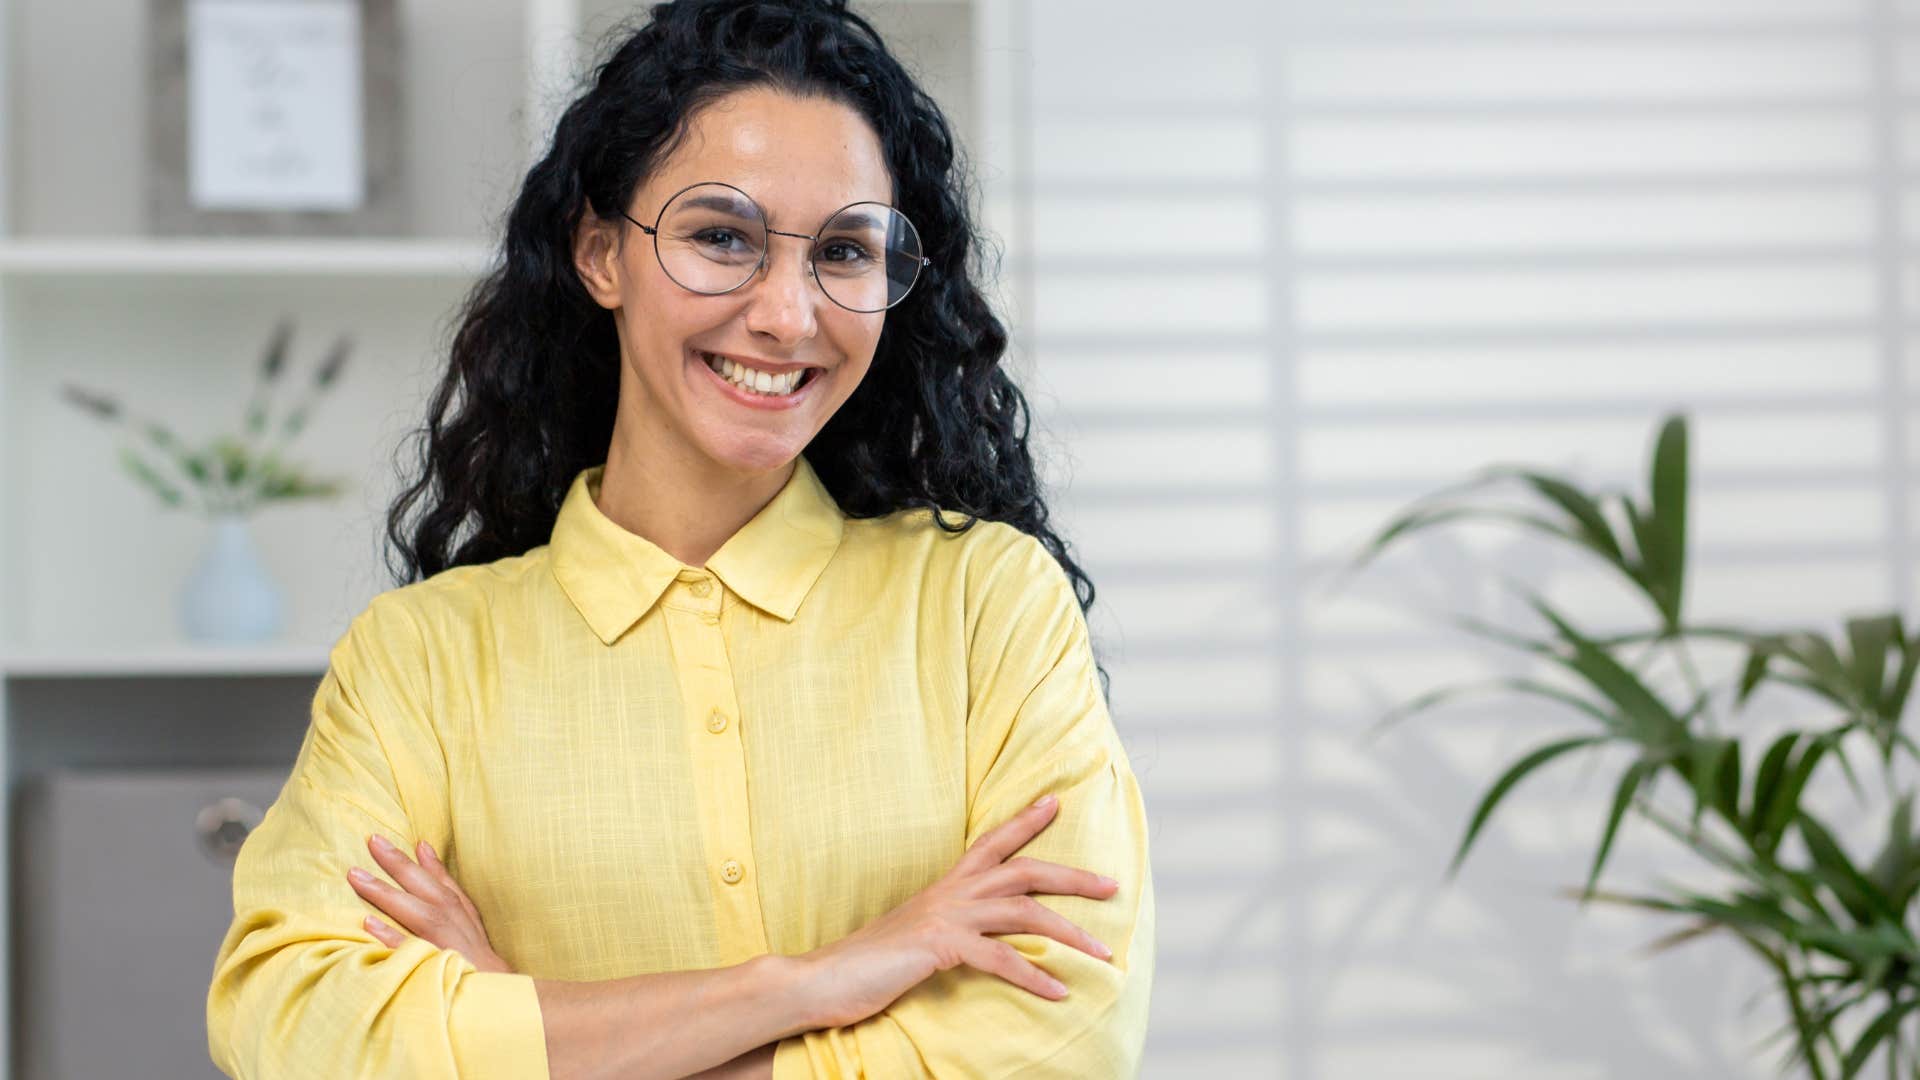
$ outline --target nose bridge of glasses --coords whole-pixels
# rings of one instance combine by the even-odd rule
[[[817,278],[813,257],[813,244],[819,239],[815,235],[781,231],[762,225],[766,238],[760,260],[753,276],[770,276],[773,259],[771,237],[776,236],[785,236],[805,240],[808,246],[800,253],[802,276]]]

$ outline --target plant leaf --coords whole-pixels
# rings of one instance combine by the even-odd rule
[[[1592,897],[1604,865],[1609,855],[1622,819],[1644,781],[1660,767],[1660,763],[1645,758],[1634,762],[1624,774],[1617,788],[1594,860],[1581,895],[1582,903]]]
[[[1902,919],[1887,897],[1855,865],[1835,838],[1811,813],[1803,810],[1793,821],[1814,860],[1815,873],[1855,919],[1859,923],[1889,922],[1898,925]]]
[[[1770,820],[1772,803],[1779,793],[1786,765],[1801,735],[1796,731],[1779,736],[1765,753],[1755,777],[1751,802],[1744,820],[1743,835],[1756,852],[1770,853],[1777,846],[1778,836],[1768,836],[1764,825]]]
[[[1896,1029],[1901,1020],[1920,1006],[1920,997],[1911,997],[1896,1001],[1878,1015],[1863,1031],[1847,1054],[1842,1066],[1841,1080],[1850,1080],[1863,1068],[1877,1046]]]
[[[1441,687],[1422,694],[1394,708],[1371,726],[1364,738],[1371,739],[1388,728],[1432,708],[1469,697],[1503,691],[1537,697],[1564,705],[1592,718],[1610,729],[1617,726],[1617,719],[1594,703],[1567,690],[1525,677],[1502,677]]]
[[[1684,726],[1669,707],[1634,674],[1574,628],[1537,594],[1529,594],[1529,601],[1536,611],[1551,622],[1572,649],[1572,656],[1553,654],[1555,659],[1586,679],[1619,709],[1635,739],[1656,752],[1671,753],[1687,743],[1687,734]]]
[[[1550,743],[1531,752],[1507,770],[1486,793],[1477,807],[1464,836],[1447,870],[1448,878],[1454,876],[1481,830],[1501,800],[1520,780],[1539,767],[1566,753],[1605,742],[1612,737],[1603,735],[1574,737]]]
[[[1897,643],[1902,631],[1897,615],[1882,615],[1850,619],[1845,626],[1851,653],[1850,675],[1862,703],[1878,716],[1885,696],[1885,677],[1889,649]]]
[[[1718,788],[1719,772],[1730,742],[1725,737],[1703,737],[1691,742],[1687,756],[1685,774],[1694,796],[1690,819],[1696,829],[1703,813],[1713,801]]]
[[[1659,580],[1666,605],[1662,608],[1669,626],[1678,626],[1682,620],[1688,515],[1688,425],[1684,414],[1676,414],[1665,420],[1657,439],[1653,456],[1646,541],[1651,541],[1651,550],[1643,540],[1643,558],[1649,577]]]
[[[1770,858],[1784,835],[1786,828],[1798,815],[1801,795],[1814,770],[1833,742],[1832,733],[1827,733],[1813,738],[1801,747],[1780,788],[1768,805],[1763,823],[1763,830],[1768,842],[1763,854]]]
[[[181,491],[162,477],[130,447],[121,446],[118,457],[125,469],[138,481],[146,485],[167,507],[176,508],[182,504],[184,497]]]

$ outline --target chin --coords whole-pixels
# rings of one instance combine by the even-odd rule
[[[791,443],[785,440],[762,439],[743,440],[723,446],[710,448],[710,455],[717,461],[742,474],[759,475],[782,468],[794,461],[804,448],[805,443]]]

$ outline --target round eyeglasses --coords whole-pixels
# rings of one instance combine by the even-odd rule
[[[668,199],[652,227],[638,221],[623,211],[621,215],[652,237],[659,264],[671,280],[694,293],[714,295],[735,291],[753,278],[767,261],[769,234],[801,238],[812,242],[806,264],[822,291],[837,305],[862,314],[886,310],[903,300],[931,260],[923,255],[918,232],[906,216],[887,204],[870,201],[855,202],[834,212],[814,235],[770,230],[763,210],[744,191],[723,182],[701,182],[683,189]]]

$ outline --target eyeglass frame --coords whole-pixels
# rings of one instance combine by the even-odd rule
[[[695,289],[682,283],[667,268],[658,246],[658,222],[663,220],[665,211],[681,195],[699,186],[721,186],[737,192],[757,211],[764,231],[769,235],[789,236],[817,242],[820,234],[804,234],[774,230],[768,222],[766,211],[751,195],[734,185],[718,181],[700,181],[686,186],[671,195],[664,201],[653,226],[643,224],[621,209],[620,214],[648,235],[652,240],[657,262],[671,281],[695,295],[711,296],[726,295],[746,286],[767,266],[771,243],[764,244],[758,261],[739,283],[725,290],[710,292]],[[806,257],[807,270],[824,296],[837,306],[854,313],[869,314],[887,311],[903,302],[931,263],[931,258],[924,255],[916,256],[918,264],[914,279],[899,298],[879,309],[854,309],[836,299],[820,279],[814,261],[810,255]],[[823,219],[823,226],[851,207],[870,203],[885,206],[897,214],[913,228],[915,238],[919,239],[919,228],[899,209],[875,200],[857,200],[836,209]]]

